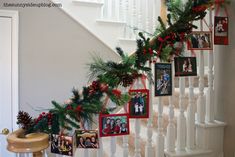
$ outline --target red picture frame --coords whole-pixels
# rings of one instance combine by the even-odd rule
[[[126,114],[100,114],[99,117],[99,133],[100,137],[118,136],[123,135],[129,135],[130,131],[129,122],[129,114],[125,113]],[[113,125],[113,121],[115,122]],[[110,122],[107,122],[108,121]]]
[[[188,40],[187,43],[188,50],[213,50],[212,33],[212,31],[193,31],[191,34],[191,35]]]
[[[131,100],[129,101],[128,106],[129,117],[132,118],[149,118],[149,90],[147,89],[137,89],[133,90],[129,90],[129,95],[131,96]],[[134,94],[136,95],[133,95]]]
[[[214,21],[214,44],[217,45],[228,45],[229,43],[228,33],[229,29],[228,26],[229,28],[229,20],[227,16],[223,17],[219,16],[215,16]]]

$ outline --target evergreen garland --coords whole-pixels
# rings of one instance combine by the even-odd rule
[[[109,112],[105,104],[103,104],[104,97],[108,97],[118,105],[123,105],[129,101],[129,95],[125,93],[123,95],[117,88],[120,86],[127,87],[131,85],[133,81],[143,75],[148,75],[151,79],[151,69],[145,64],[148,62],[153,62],[159,59],[166,62],[170,62],[172,58],[180,52],[174,45],[178,42],[185,41],[193,28],[198,28],[191,22],[205,18],[206,13],[206,9],[210,7],[214,4],[214,0],[190,0],[184,5],[181,0],[167,0],[166,4],[170,13],[167,16],[167,25],[165,25],[161,17],[157,17],[160,25],[156,28],[153,39],[147,38],[144,37],[143,33],[139,33],[139,38],[137,41],[137,48],[135,53],[130,56],[126,55],[120,47],[116,49],[121,58],[121,62],[105,61],[98,57],[94,58],[94,62],[89,65],[90,71],[90,80],[95,80],[88,86],[83,88],[81,93],[75,89],[72,90],[73,96],[69,101],[63,104],[60,104],[55,101],[52,101],[54,108],[50,109],[48,113],[41,113],[38,118],[32,120],[28,113],[20,111],[18,117],[18,124],[20,124],[22,128],[26,130],[26,133],[35,132],[58,133],[63,129],[71,130],[74,128],[81,128],[84,121],[91,121],[94,114],[104,113],[108,114]]]

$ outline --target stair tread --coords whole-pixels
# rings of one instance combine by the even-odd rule
[[[73,3],[76,4],[87,6],[95,6],[99,7],[103,6],[103,3],[101,2],[90,1],[80,0],[72,0]]]
[[[102,18],[98,19],[97,18],[96,22],[105,23],[114,24],[118,24],[123,25],[126,23],[123,21],[113,20]]]
[[[182,157],[190,155],[197,155],[204,154],[208,154],[212,152],[211,150],[196,149],[195,150],[191,150],[179,151],[171,152],[165,151],[165,153],[167,156],[174,157]]]

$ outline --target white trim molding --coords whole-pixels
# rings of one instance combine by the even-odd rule
[[[18,70],[19,66],[18,58],[18,54],[19,28],[19,16],[18,11],[8,10],[0,10],[0,16],[4,17],[8,17],[12,19],[12,59],[12,72],[11,70],[12,78],[11,82],[12,86],[12,94],[11,92],[12,98],[12,129],[14,130],[18,128],[18,125],[16,124],[17,120],[17,116],[19,109],[19,77]]]

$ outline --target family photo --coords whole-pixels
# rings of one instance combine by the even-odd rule
[[[148,118],[149,116],[149,91],[146,89],[142,89],[140,90],[130,90],[129,93],[130,97],[131,95],[131,99],[129,103],[129,114],[130,118]]]
[[[212,33],[208,31],[195,31],[193,32],[192,32],[188,42],[188,49],[191,50],[211,50],[212,48]]]
[[[176,57],[174,58],[175,70],[175,74],[176,78],[178,76],[197,76],[197,66],[196,57]]]
[[[165,96],[172,95],[172,67],[170,63],[156,63],[155,66],[155,96]]]
[[[53,134],[51,136],[51,153],[60,154],[62,155],[73,156],[73,137],[71,136],[64,136]]]
[[[215,16],[214,22],[215,20],[214,31],[214,44],[221,45],[228,45],[228,17],[221,17]]]
[[[99,121],[100,125],[100,135],[101,137],[108,136],[112,136],[125,135],[129,134],[129,115],[127,114],[111,114],[107,115],[100,115]]]
[[[96,130],[76,130],[76,144],[77,148],[82,148],[87,149],[85,148],[97,149],[99,148],[98,131]]]

